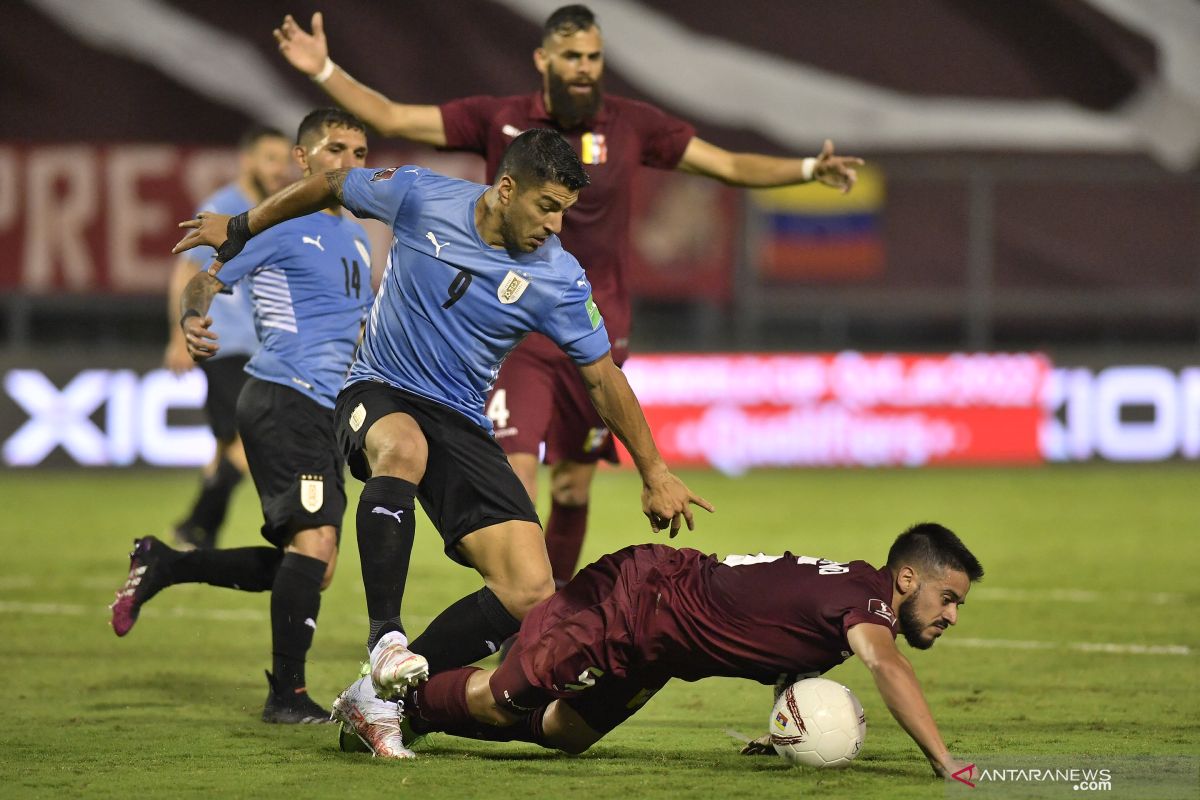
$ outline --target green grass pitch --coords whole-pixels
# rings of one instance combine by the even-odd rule
[[[749,682],[719,679],[670,685],[631,721],[581,757],[567,757],[519,744],[488,744],[435,736],[416,762],[392,763],[337,752],[332,727],[281,728],[259,722],[269,656],[268,596],[188,585],[169,589],[149,604],[131,635],[119,641],[108,628],[106,605],[124,578],[131,539],[163,531],[192,497],[195,475],[186,472],[7,473],[0,477],[0,642],[0,797],[21,797],[483,797],[943,797],[920,753],[889,716],[862,664],[852,659],[827,676],[851,686],[866,707],[869,734],[861,757],[841,772],[789,769],[780,758],[741,758],[728,729],[754,736],[766,728],[771,690]],[[715,553],[793,552],[880,564],[893,537],[912,521],[936,520],[957,530],[988,570],[952,629],[932,651],[910,653],[941,729],[954,752],[1124,756],[1148,754],[1195,756],[1200,750],[1200,622],[1194,612],[1200,603],[1200,475],[1194,465],[1098,466],[1003,470],[758,472],[737,480],[705,472],[684,473],[686,481],[718,506],[675,542]],[[326,593],[309,669],[309,690],[325,706],[356,671],[366,627],[351,510],[337,579]],[[422,518],[404,610],[414,633],[444,606],[480,585],[477,575],[446,560],[428,523]],[[631,471],[602,472],[595,489],[585,560],[623,545],[656,539],[639,513],[638,480]],[[223,542],[226,547],[257,544],[258,508],[249,483],[239,489]],[[352,504],[360,485],[350,480]]]

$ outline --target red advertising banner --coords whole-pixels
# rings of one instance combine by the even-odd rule
[[[660,355],[632,357],[624,368],[640,399],[663,456],[671,464],[715,467],[733,475],[757,467],[839,466],[920,466],[940,464],[1029,464],[1044,461],[1039,438],[1044,419],[1043,392],[1052,372],[1048,358],[1037,354],[968,354],[928,355],[848,353],[795,355]]]

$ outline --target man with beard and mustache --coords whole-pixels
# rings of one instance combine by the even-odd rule
[[[244,368],[259,347],[248,290],[243,287],[232,287],[215,297],[209,312],[222,343],[219,354],[200,365],[208,383],[204,410],[217,444],[213,460],[204,468],[201,488],[186,517],[172,527],[173,540],[182,548],[213,549],[233,492],[249,469],[236,427],[235,416],[236,401],[247,377]],[[239,158],[237,178],[205,199],[196,211],[238,215],[285,186],[289,177],[291,144],[280,130],[257,125],[246,131],[238,141]],[[176,261],[167,292],[168,305],[169,339],[164,356],[164,367],[181,375],[197,366],[189,355],[181,327],[177,323],[179,298],[188,282],[211,261],[212,249],[182,255]]]
[[[539,92],[509,97],[473,96],[436,106],[395,103],[359,83],[330,60],[321,14],[313,14],[311,35],[289,15],[274,33],[282,54],[296,68],[312,77],[332,98],[386,136],[396,136],[445,149],[475,152],[486,158],[488,180],[493,180],[504,148],[524,129],[549,127],[558,131],[572,144],[587,168],[591,183],[563,225],[561,244],[583,264],[607,323],[615,363],[620,366],[627,358],[631,316],[628,280],[633,175],[641,165],[707,176],[737,187],[771,187],[815,181],[846,191],[853,187],[858,159],[836,156],[829,141],[815,158],[780,158],[727,151],[698,138],[692,125],[649,104],[602,93],[604,58],[600,28],[592,12],[584,5],[568,5],[555,10],[545,22],[541,44],[532,54],[543,84]],[[590,487],[599,460],[618,461],[611,433],[596,413],[572,363],[547,338],[532,334],[506,361],[486,406],[498,440],[532,499],[536,501],[539,450],[543,445],[550,470],[551,510],[544,529],[555,580],[561,586],[575,572],[586,529]]]
[[[465,668],[443,672],[407,692],[393,719],[377,722],[398,728],[401,720],[416,734],[438,731],[475,739],[528,742],[572,753],[582,752],[641,708],[671,678],[693,681],[715,676],[744,678],[783,688],[801,677],[815,677],[857,655],[868,667],[889,710],[924,753],[936,774],[946,777],[962,767],[944,744],[909,660],[896,647],[897,628],[911,646],[927,650],[957,618],[971,585],[984,575],[980,563],[953,532],[934,522],[911,526],[894,541],[884,567],[877,569],[864,561],[840,562],[791,554],[731,556],[722,561],[694,550],[651,544],[629,547],[587,566],[564,587],[526,615],[509,657],[496,669]]]

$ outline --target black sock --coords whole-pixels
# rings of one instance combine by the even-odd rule
[[[200,546],[214,547],[218,532],[225,519],[232,492],[243,478],[243,473],[226,458],[221,458],[214,474],[205,478],[188,518],[176,527],[184,529],[199,529],[202,533],[203,539]]]
[[[361,568],[370,625],[367,647],[369,652],[381,636],[393,630],[404,632],[401,620],[401,606],[415,533],[414,500],[417,488],[413,483],[399,478],[382,476],[369,479],[365,484],[357,507],[356,524]]]
[[[327,565],[325,561],[293,552],[284,554],[272,587],[271,608],[273,670],[279,694],[287,694],[305,688],[305,660],[312,643],[320,606],[321,585]]]
[[[187,583],[200,583],[252,592],[266,591],[272,588],[283,554],[281,550],[269,547],[248,547],[220,550],[196,550],[179,553],[166,563],[168,584]]]
[[[468,665],[496,651],[506,638],[519,631],[520,621],[513,617],[489,588],[485,587],[461,599],[442,612],[410,646],[411,650],[424,656],[428,661],[431,674]]]

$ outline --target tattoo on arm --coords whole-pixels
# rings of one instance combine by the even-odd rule
[[[219,291],[222,285],[219,280],[206,270],[198,273],[192,278],[184,289],[180,301],[181,320],[187,316],[195,315],[206,316],[213,298]]]
[[[327,172],[325,174],[328,187],[339,203],[343,203],[343,185],[350,171],[349,167]]]

